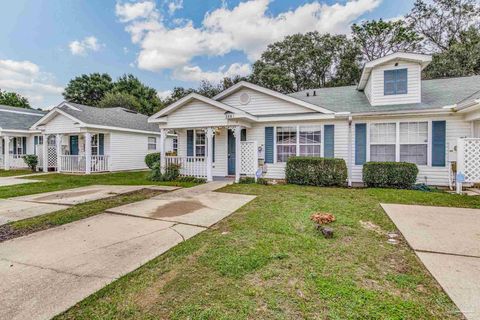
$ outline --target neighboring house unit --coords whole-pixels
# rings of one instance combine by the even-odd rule
[[[22,157],[26,154],[31,154],[35,153],[35,144],[41,132],[30,130],[30,127],[42,117],[45,115],[45,112],[31,109],[20,108],[0,105],[0,169],[19,168],[25,168],[27,167]]]
[[[74,172],[86,173],[97,172],[145,169],[146,165],[144,159],[148,153],[158,152],[158,143],[160,135],[158,127],[147,122],[148,117],[130,110],[122,108],[97,108],[68,102],[64,102],[54,108],[33,124],[31,130],[41,131],[41,136],[36,147],[36,151],[40,162],[39,166],[43,171]],[[168,136],[166,151],[173,149],[173,136]]]
[[[174,131],[178,134],[178,155],[174,157],[162,157],[162,168],[171,163],[181,164],[181,174],[201,176],[210,180],[215,176],[234,176],[259,174],[259,167],[266,178],[281,179],[285,178],[285,163],[290,156],[317,156],[343,158],[347,162],[349,183],[362,182],[362,165],[369,161],[401,161],[417,163],[419,170],[418,181],[433,185],[448,185],[452,179],[450,162],[457,160],[457,139],[468,137],[480,137],[480,76],[430,80],[421,80],[421,73],[431,60],[431,56],[411,53],[396,53],[366,64],[358,86],[313,89],[286,95],[246,82],[240,82],[211,99],[195,94],[191,94],[153,115],[148,121],[158,124],[161,130],[160,148],[162,153],[163,138]]]

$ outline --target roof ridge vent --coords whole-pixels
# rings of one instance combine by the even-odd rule
[[[124,108],[120,108],[125,112],[126,112],[134,114],[138,114],[139,113],[135,111],[130,109]]]

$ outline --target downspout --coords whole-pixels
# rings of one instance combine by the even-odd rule
[[[347,157],[348,165],[348,187],[352,187],[352,117],[353,116],[349,115],[348,120],[348,159]]]

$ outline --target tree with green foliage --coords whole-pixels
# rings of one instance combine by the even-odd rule
[[[406,16],[406,20],[413,30],[414,30],[425,39],[424,43],[427,50],[431,52],[442,52],[449,49],[451,45],[456,44],[462,41],[462,34],[471,27],[478,27],[480,23],[479,14],[480,16],[480,6],[478,0],[434,0],[430,1],[420,0],[416,0],[410,13]]]
[[[63,93],[64,98],[68,101],[91,106],[97,106],[100,101],[102,100],[106,93],[111,91],[113,87],[112,78],[108,74],[93,73],[91,74],[84,74],[73,79],[69,82]]]
[[[354,84],[357,79],[353,79],[358,72],[359,68],[358,64],[359,50],[346,36],[340,35],[321,34],[317,32],[310,32],[305,34],[297,34],[287,37],[283,40],[269,45],[258,61],[254,63],[251,81],[258,84],[280,92],[287,93],[313,88],[328,86],[335,78],[338,83],[349,84]],[[336,70],[339,65],[342,69],[342,73],[337,74]],[[347,71],[353,69],[353,75]]]
[[[379,20],[369,20],[365,21],[360,24],[353,24],[351,28],[354,42],[359,46],[365,61],[371,61],[382,57],[386,55],[400,51],[416,51],[420,49],[422,38],[414,31],[412,27],[407,25],[402,20],[394,21],[385,21],[381,19]]]
[[[448,49],[440,53],[433,55],[432,63],[425,69],[424,73],[426,78],[456,77],[476,75],[480,74],[480,29],[471,26],[467,31],[463,31],[459,36],[458,40],[451,43]]]
[[[0,88],[0,105],[5,105],[14,107],[27,108],[31,108],[28,99],[15,92],[11,92],[3,91]]]
[[[103,108],[112,108],[119,107],[128,109],[136,111],[139,111],[142,107],[140,103],[137,98],[132,95],[126,93],[120,92],[108,92],[98,104],[98,107]]]
[[[138,78],[131,74],[124,74],[123,76],[119,77],[113,86],[112,93],[124,93],[132,96],[136,98],[140,105],[139,109],[134,110],[142,114],[151,115],[158,111],[163,106],[161,101],[157,94],[157,91],[153,88],[147,86],[141,82]]]

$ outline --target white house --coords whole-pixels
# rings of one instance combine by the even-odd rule
[[[40,131],[30,130],[31,126],[46,114],[44,112],[31,109],[19,108],[0,105],[0,169],[21,168],[26,168],[26,165],[22,157],[26,154],[35,154],[35,142],[40,134]]]
[[[97,108],[64,101],[35,122],[30,129],[41,133],[34,142],[37,156],[39,155],[39,166],[43,171],[74,172],[85,173],[145,169],[146,165],[144,159],[147,154],[159,151],[159,141],[160,133],[158,127],[147,122],[148,116],[123,108]],[[166,151],[172,151],[174,136],[170,135],[167,140]]]
[[[237,181],[242,174],[253,175],[260,168],[266,178],[283,179],[285,175],[285,165],[288,157],[301,155],[343,158],[348,165],[348,183],[362,183],[362,165],[369,161],[400,161],[417,163],[419,170],[418,181],[434,185],[448,185],[453,180],[450,163],[457,160],[457,143],[461,143],[458,158],[465,159],[464,141],[458,139],[480,137],[480,76],[430,80],[421,80],[421,71],[431,62],[431,56],[411,53],[397,53],[366,63],[358,86],[351,86],[308,90],[287,95],[245,82],[240,82],[211,99],[192,93],[149,118],[149,122],[158,124],[162,135],[160,143],[162,152],[163,140],[170,131],[178,133],[178,155],[174,157],[162,157],[162,168],[171,163],[181,164],[181,174],[205,177],[210,181],[215,176],[235,176]],[[480,159],[480,153],[473,158]],[[480,181],[480,169],[477,176]]]

